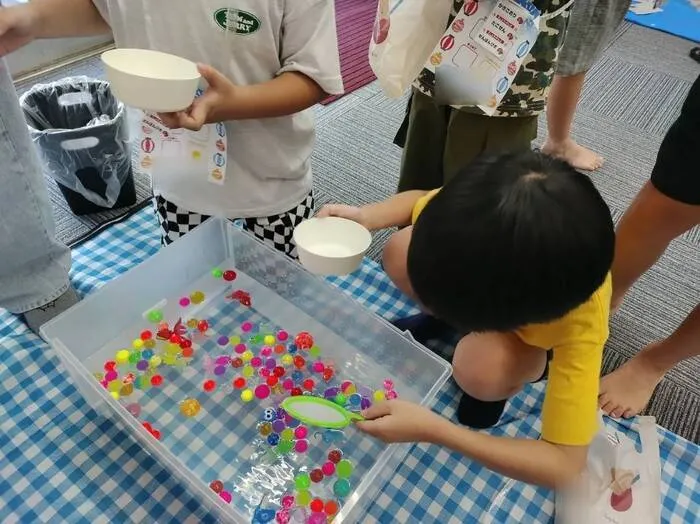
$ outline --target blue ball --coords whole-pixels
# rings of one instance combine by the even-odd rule
[[[276,433],[271,433],[267,438],[268,445],[275,446],[279,443],[280,439],[279,435]]]
[[[143,351],[142,352],[142,358],[145,360],[149,360],[154,354],[153,350],[147,349]]]
[[[292,380],[297,383],[301,382],[304,378],[304,375],[302,371],[296,370],[291,375]]]

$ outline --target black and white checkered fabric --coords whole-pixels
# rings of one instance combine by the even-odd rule
[[[269,245],[293,258],[297,258],[296,246],[293,241],[293,231],[296,226],[313,215],[314,211],[314,198],[311,191],[303,201],[289,211],[281,214],[258,218],[248,218],[243,220],[244,229],[250,231],[258,238]],[[168,245],[189,232],[207,220],[210,216],[188,211],[167,200],[159,195],[155,195],[155,209],[159,221],[162,245]]]

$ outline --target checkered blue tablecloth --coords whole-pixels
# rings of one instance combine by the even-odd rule
[[[0,522],[160,522],[212,522],[213,517],[119,425],[91,410],[72,384],[55,353],[15,317],[2,310],[0,318]],[[488,522],[552,522],[554,507],[552,492],[506,479],[452,453],[434,446],[417,445],[381,492],[363,522],[475,523]],[[72,280],[81,294],[89,293],[154,254],[159,248],[157,224],[148,208],[106,230],[74,250]],[[662,521],[670,523],[697,523],[700,513],[700,448],[669,432],[659,429],[662,462]],[[367,261],[358,273],[331,282],[374,311],[391,319],[413,311],[376,264]],[[529,388],[510,402],[506,414],[493,434],[536,438],[539,434],[539,409],[543,393],[542,384]],[[450,383],[442,391],[433,409],[453,418],[456,387]],[[628,424],[609,423],[618,431],[630,433]]]

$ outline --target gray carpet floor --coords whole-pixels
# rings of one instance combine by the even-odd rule
[[[603,57],[588,76],[573,130],[576,139],[603,154],[607,161],[603,169],[592,176],[618,220],[649,175],[664,133],[676,117],[689,87],[700,72],[700,66],[688,57],[691,42],[626,23],[621,26]],[[391,143],[404,114],[405,99],[388,100],[375,83],[371,85],[317,111],[318,141],[313,160],[316,180],[316,194],[319,205],[332,201],[358,205],[379,200],[393,193],[396,187],[401,151]],[[610,371],[631,357],[647,344],[668,336],[700,299],[700,232],[695,230],[676,240],[655,267],[638,282],[613,322],[604,362],[605,372]],[[661,425],[695,442],[700,442],[700,357],[681,364],[664,378],[648,409]],[[52,198],[60,236],[69,241],[103,221],[104,217],[73,217],[62,202],[62,197],[52,188]],[[93,60],[54,76],[83,75],[101,77],[103,73],[98,61]],[[376,234],[370,255],[377,259],[389,232]],[[149,197],[148,179],[136,174],[140,198]],[[545,124],[542,119],[539,142],[543,139]]]

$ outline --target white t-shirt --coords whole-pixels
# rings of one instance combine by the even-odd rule
[[[334,0],[115,0],[92,0],[111,27],[117,47],[144,48],[170,53],[215,67],[236,84],[249,85],[269,81],[285,71],[301,72],[317,82],[326,93],[339,94],[343,92],[336,33]],[[154,192],[181,207],[198,213],[236,218],[264,217],[288,211],[304,199],[312,187],[310,159],[315,139],[313,108],[285,117],[227,122],[228,154],[224,186],[209,183],[206,176],[192,176],[187,173],[153,175]]]

